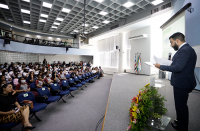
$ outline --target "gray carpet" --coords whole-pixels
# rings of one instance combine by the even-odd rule
[[[74,97],[68,96],[63,98],[68,102],[64,103],[61,99],[59,102],[52,103],[48,105],[46,109],[37,113],[38,117],[42,119],[42,122],[38,122],[34,117],[30,120],[31,123],[37,127],[32,131],[95,131],[96,126],[98,121],[104,116],[107,104],[108,97],[110,89],[112,79],[112,75],[106,75],[105,77],[101,77],[101,79],[96,79],[94,83],[88,83],[86,89],[84,86],[84,90],[78,90],[71,93],[76,97]],[[20,131],[21,129],[21,123],[20,125],[14,128],[13,127],[13,131]],[[102,127],[102,123],[101,125],[99,125],[98,131],[100,131]]]
[[[115,74],[113,77],[113,81],[112,83],[110,96],[109,103],[105,120],[104,129],[104,131],[125,131],[130,121],[129,118],[129,108],[131,103],[131,99],[137,94],[138,94],[139,89],[145,85],[150,82],[150,78],[151,77],[142,75],[126,74],[122,73],[124,74]],[[190,116],[189,127],[189,131],[199,131],[200,129],[200,123],[199,125],[200,119],[200,111],[199,113],[200,104],[199,99],[200,101],[200,94],[196,92],[198,91],[193,91],[189,96],[188,104]],[[166,87],[167,85],[166,92],[166,97],[167,101],[166,103],[166,107],[168,111],[166,115],[172,118],[172,120],[176,118],[175,108],[174,106],[173,89],[171,85],[170,86],[170,81],[166,80]],[[176,131],[170,126],[172,125],[168,125],[165,131]],[[158,129],[154,129],[151,131],[158,131]],[[147,129],[144,131],[148,131]]]

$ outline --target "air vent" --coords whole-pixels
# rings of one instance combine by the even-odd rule
[[[172,2],[168,2],[170,3],[167,3],[156,8],[152,10],[151,9],[151,14],[153,14],[163,10],[167,8],[172,7]]]
[[[110,30],[114,29],[120,26],[119,25],[118,23],[117,25],[115,25],[111,27],[110,26]]]

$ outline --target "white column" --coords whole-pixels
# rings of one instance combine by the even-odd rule
[[[119,36],[119,47],[120,51],[119,54],[119,58],[118,71],[119,73],[123,73],[124,71],[124,55],[123,57],[124,53],[124,45],[123,47],[124,43],[124,40],[123,33],[120,33]]]

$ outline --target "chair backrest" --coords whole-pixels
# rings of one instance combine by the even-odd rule
[[[81,79],[83,78],[79,75],[78,78]]]
[[[32,89],[36,88],[36,83],[31,83],[30,86],[31,90]]]
[[[35,98],[32,92],[29,91],[29,92],[22,93],[17,96],[17,99],[19,103],[23,102],[24,100],[28,100],[33,101],[33,103],[37,102],[35,100]]]
[[[68,82],[69,80],[69,83],[74,83],[74,79],[73,78],[69,78]]]
[[[40,96],[46,95],[47,96],[51,96],[51,94],[48,88],[46,87],[42,87],[41,89],[40,87],[37,91]]]
[[[79,81],[78,77],[76,75],[74,78],[75,81]]]
[[[70,78],[70,74],[66,74],[65,76],[68,80]]]
[[[62,86],[69,86],[69,84],[67,80],[63,80],[61,83]]]
[[[84,75],[89,76],[89,74],[87,73]]]
[[[85,74],[82,74],[83,78],[87,77],[85,75]]]
[[[61,90],[60,85],[57,83],[53,83],[55,84],[51,84],[51,89],[54,90]]]

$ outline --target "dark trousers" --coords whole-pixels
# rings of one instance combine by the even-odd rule
[[[181,131],[188,131],[189,115],[189,113],[187,103],[189,94],[193,89],[188,88],[190,89],[179,88],[173,87],[174,91],[174,96],[175,106],[176,112],[178,123],[178,127],[180,130]]]

